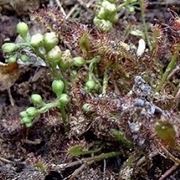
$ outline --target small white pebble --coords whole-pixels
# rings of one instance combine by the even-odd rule
[[[136,53],[138,57],[141,57],[145,51],[146,45],[145,41],[142,39],[139,40],[138,48]]]

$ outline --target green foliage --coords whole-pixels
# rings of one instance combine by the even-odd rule
[[[92,154],[93,152],[93,154],[99,151],[101,149],[89,150],[82,145],[80,144],[72,146],[68,149],[68,154],[73,157],[78,157],[84,155]]]
[[[116,6],[115,1],[103,0],[100,6],[100,8],[97,14],[94,19],[94,24],[101,30],[107,32],[111,30],[114,23],[116,23],[118,19],[117,11],[117,7]]]
[[[163,143],[164,142],[167,145],[171,147],[174,147],[176,142],[176,132],[173,126],[170,122],[166,121],[158,121],[157,123],[156,121],[155,128],[155,129],[157,137],[161,139]]]
[[[128,140],[123,132],[115,129],[111,129],[112,136],[114,137],[117,142],[118,140],[118,142],[123,144],[124,145],[128,148],[131,148],[133,146],[132,142]]]
[[[75,57],[72,57],[70,50],[61,51],[60,47],[58,45],[59,41],[57,36],[55,32],[50,32],[43,34],[38,33],[31,36],[29,34],[28,26],[24,22],[20,22],[17,26],[17,31],[21,37],[22,41],[15,43],[5,43],[2,47],[3,52],[6,58],[6,61],[10,63],[14,62],[18,59],[21,59],[24,63],[30,60],[27,54],[22,54],[22,50],[26,49],[33,52],[36,56],[42,59],[46,63],[50,70],[54,79],[52,83],[52,90],[56,95],[56,99],[51,102],[47,103],[44,102],[42,97],[38,94],[33,94],[31,97],[31,101],[34,107],[29,107],[24,111],[20,113],[21,119],[21,123],[27,127],[31,127],[35,119],[37,119],[41,114],[46,112],[53,108],[59,108],[62,114],[63,121],[65,122],[67,118],[65,108],[70,102],[70,98],[67,93],[67,88],[68,82],[63,75],[66,70],[71,68],[72,72],[76,69],[80,68],[89,63],[89,70],[87,82],[85,82],[85,88],[87,92],[95,92],[99,90],[100,84],[98,80],[95,76],[93,72],[96,65],[99,61],[99,57],[93,59],[87,62],[83,57],[79,56]],[[89,42],[87,35],[81,38],[81,45],[84,50],[88,50]],[[114,5],[107,12],[113,11]]]
[[[38,119],[39,115],[44,113],[48,111],[53,108],[59,108],[59,109],[64,111],[64,109],[68,104],[70,101],[70,97],[66,94],[61,92],[65,91],[64,90],[64,85],[63,81],[59,80],[54,80],[52,83],[52,89],[55,94],[56,94],[57,98],[51,102],[49,103],[45,103],[42,98],[39,94],[32,94],[31,97],[31,102],[33,103],[34,107],[28,107],[24,112],[23,110],[20,114],[21,119],[21,123],[25,125],[26,127],[30,127],[32,126],[35,119]],[[65,121],[65,119],[62,120]]]
[[[135,9],[135,6],[133,6],[139,2],[136,0],[125,0],[119,5],[117,5],[117,1],[115,0],[103,0],[100,5],[100,7],[93,21],[96,26],[101,30],[105,32],[106,32],[110,31],[113,27],[113,23],[114,25],[118,20],[118,12],[124,9],[126,9],[128,12],[133,13]]]
[[[74,157],[76,157],[82,155],[87,151],[83,146],[79,145],[75,145],[73,146],[68,149],[68,154]]]

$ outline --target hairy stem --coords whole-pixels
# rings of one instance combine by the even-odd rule
[[[108,71],[109,70],[105,69],[103,81],[102,92],[103,95],[107,94],[106,93],[106,89],[107,91],[109,77],[108,76]]]
[[[157,92],[161,91],[161,90],[164,86],[167,80],[168,76],[175,67],[176,65],[178,55],[178,51],[176,49],[176,51],[172,56],[171,60],[166,69],[162,77],[162,79],[161,79],[159,84],[156,89]]]
[[[149,49],[152,50],[152,46],[149,38],[147,25],[145,19],[145,5],[144,0],[139,0],[141,11],[141,16],[143,24],[144,34],[146,40],[148,45]]]

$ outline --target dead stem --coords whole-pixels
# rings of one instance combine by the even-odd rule
[[[174,165],[163,174],[159,179],[159,180],[163,180],[167,178],[169,177],[167,176],[170,176],[178,167],[178,165],[176,164]]]
[[[68,178],[72,179],[76,177],[84,168],[96,162],[104,160],[110,158],[115,157],[121,154],[120,152],[110,152],[108,153],[103,153],[99,155],[88,158],[83,158],[80,160],[65,164],[55,165],[53,163],[52,167],[53,167],[57,170],[61,170],[72,167],[79,165],[82,165],[74,171]]]
[[[60,1],[58,0],[56,0],[56,3],[60,9],[60,11],[64,14],[62,15],[66,16],[66,14],[62,6]]]
[[[172,56],[171,60],[166,69],[161,79],[159,84],[156,89],[157,92],[162,91],[160,90],[164,87],[165,83],[166,82],[169,75],[175,67],[176,65],[178,55],[178,51],[176,50],[174,54]]]
[[[145,19],[145,5],[144,0],[140,0],[139,3],[140,3],[141,13],[142,22],[143,22],[144,35],[148,45],[149,49],[152,50],[152,46],[149,38],[147,25]]]
[[[102,90],[102,94],[105,95],[107,90],[108,84],[108,78],[109,80],[108,75],[108,71],[106,67],[104,74],[103,83]]]

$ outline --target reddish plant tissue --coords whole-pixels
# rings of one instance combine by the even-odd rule
[[[95,96],[97,97],[88,96],[83,90],[82,85],[84,81],[81,70],[76,81],[75,79],[71,85],[70,93],[72,100],[73,112],[70,116],[71,119],[70,124],[71,129],[70,136],[80,136],[88,130],[93,129],[94,134],[100,138],[107,138],[111,137],[109,129],[121,129],[127,137],[129,139],[135,144],[149,152],[158,151],[171,154],[171,159],[176,162],[174,155],[179,145],[180,127],[177,114],[164,110],[164,104],[160,107],[152,101],[156,98],[151,87],[142,77],[137,75],[144,73],[147,80],[151,81],[152,74],[154,75],[154,79],[159,78],[158,73],[159,73],[158,69],[161,68],[160,63],[155,60],[153,61],[150,55],[142,57],[141,62],[137,63],[136,56],[132,53],[125,50],[119,45],[118,41],[112,41],[110,34],[107,34],[100,32],[94,28],[70,20],[66,20],[62,14],[55,9],[42,9],[33,15],[38,22],[39,22],[49,30],[57,33],[65,48],[69,48],[75,55],[83,56],[88,59],[92,58],[98,55],[101,57],[101,62],[98,64],[99,72],[104,72],[105,68],[109,68],[111,72],[110,79],[112,86],[108,87],[111,91],[111,92],[108,91],[106,96]],[[174,45],[179,42],[179,28],[180,19],[174,19],[169,25],[159,26],[156,33],[159,37],[154,53],[156,55],[164,60],[165,55],[170,52]],[[81,108],[84,103],[90,104],[96,111],[92,113],[90,117],[87,116],[83,113]],[[115,86],[119,88],[120,96],[112,92]],[[168,122],[167,128],[163,123],[155,124],[163,119]],[[122,83],[118,86],[118,84],[113,84],[114,81]],[[175,154],[178,159],[180,156],[179,152]],[[158,97],[158,100],[163,102],[162,97]],[[165,37],[167,37],[167,41],[171,43],[167,43]],[[171,136],[166,136],[167,132]],[[169,148],[171,149],[171,153],[169,152]]]

